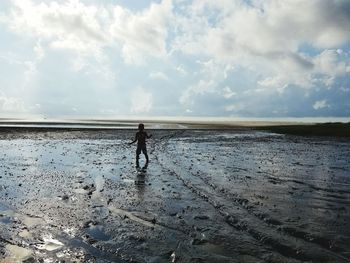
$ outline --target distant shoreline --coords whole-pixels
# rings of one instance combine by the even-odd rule
[[[16,128],[20,129],[24,128],[28,129],[135,129],[140,122],[144,123],[147,129],[227,129],[244,128],[264,126],[285,125],[289,125],[291,124],[296,125],[299,123],[276,121],[239,121],[221,120],[189,119],[179,120],[175,119],[163,120],[151,120],[144,120],[4,120],[0,121],[0,128]]]
[[[346,123],[350,122],[350,117],[293,117],[279,118],[277,117],[263,118],[224,117],[184,117],[180,116],[176,117],[166,117],[168,116],[158,117],[127,116],[121,117],[107,117],[103,116],[90,118],[85,116],[67,117],[59,117],[49,118],[37,116],[31,116],[33,117],[13,118],[0,118],[0,126],[8,125],[6,126],[15,125],[35,125],[39,126],[48,125],[75,125],[116,126],[120,127],[136,125],[141,122],[150,125],[162,124],[163,125],[214,125],[237,126],[249,126],[292,125],[306,124],[327,123],[332,123],[337,122]]]
[[[280,121],[234,121],[230,122],[226,121],[209,121],[205,122],[199,121],[177,121],[173,120],[165,121],[160,121],[144,120],[147,129],[167,129],[171,130],[180,129],[202,129],[219,130],[223,129],[234,130],[250,130],[267,131],[276,133],[303,136],[324,136],[343,137],[350,138],[350,122],[344,123],[339,122],[325,123],[286,122]],[[16,120],[3,120],[0,123],[0,132],[30,132],[51,131],[102,130],[132,130],[137,129],[137,125],[141,120],[116,121],[110,120],[70,120],[68,121],[64,120],[60,121],[50,120],[46,121]]]

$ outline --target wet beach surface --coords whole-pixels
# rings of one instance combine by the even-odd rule
[[[0,137],[0,262],[276,262],[350,262],[350,140],[328,137],[302,137],[245,129],[229,130],[150,130],[154,137],[148,141],[150,164],[144,177],[144,184],[134,184],[140,179],[134,167],[135,147],[127,144],[133,138],[135,131],[126,130],[108,131],[89,131],[1,132]]]

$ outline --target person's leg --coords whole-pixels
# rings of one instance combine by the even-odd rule
[[[145,145],[142,149],[142,151],[146,159],[146,166],[147,166],[149,162],[149,158],[147,152],[146,146]]]
[[[136,166],[138,169],[139,165],[139,156],[141,152],[141,148],[139,147],[137,147],[136,154]]]

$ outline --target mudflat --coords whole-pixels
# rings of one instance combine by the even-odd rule
[[[138,176],[135,166],[135,146],[128,146],[136,130],[7,130],[0,133],[0,262],[139,262],[350,262],[350,140],[343,138],[286,135],[246,128],[237,128],[233,130],[147,130],[154,135],[147,143],[150,161],[142,184],[134,183]]]

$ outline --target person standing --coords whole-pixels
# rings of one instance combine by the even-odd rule
[[[146,139],[148,139],[152,137],[152,135],[148,135],[144,130],[144,124],[140,123],[138,126],[138,131],[135,136],[135,138],[130,144],[129,142],[130,145],[136,142],[137,140],[136,159],[136,168],[139,168],[139,157],[142,151],[146,159],[145,169],[146,168],[147,168],[149,162],[149,158],[147,152],[146,143]]]

